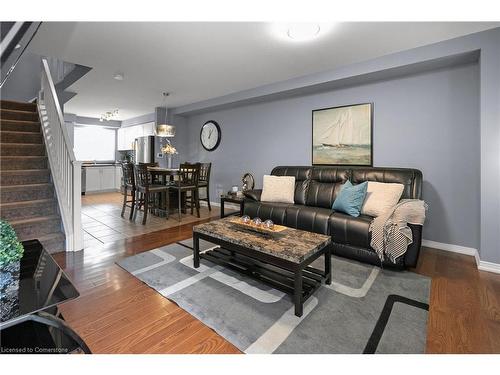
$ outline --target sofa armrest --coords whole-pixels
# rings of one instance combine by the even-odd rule
[[[422,234],[423,226],[415,224],[408,224],[408,225],[412,231],[413,242],[408,247],[404,257],[404,265],[407,267],[416,267],[418,259],[420,252],[422,241]]]
[[[248,190],[244,192],[245,197],[255,201],[260,201],[262,190],[260,189],[257,189],[253,190]]]

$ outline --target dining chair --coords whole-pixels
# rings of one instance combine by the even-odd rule
[[[154,162],[146,163],[140,162],[137,164],[142,165],[144,165],[148,167],[159,167],[159,163],[158,162]],[[161,181],[157,175],[153,175],[152,178],[152,183],[155,184],[160,184],[161,182]]]
[[[129,219],[132,220],[134,212],[136,189],[134,171],[134,167],[133,163],[126,162],[121,164],[122,170],[122,176],[123,200],[123,204],[121,213],[121,217],[124,217],[126,207],[130,207],[130,212]],[[128,200],[128,193],[130,191],[131,198],[132,199]],[[130,206],[126,204],[130,202]]]
[[[198,219],[200,216],[199,193],[199,189],[200,163],[196,163],[192,164],[188,163],[182,163],[179,168],[179,173],[178,180],[173,183],[169,188],[177,191],[178,205],[178,220],[181,221],[181,212],[187,208],[191,208],[191,215],[195,207],[196,209]],[[188,191],[191,195],[187,195]],[[186,206],[188,202],[190,206]]]
[[[210,181],[211,167],[211,163],[200,163],[199,189],[206,189],[206,191],[205,198],[199,198],[199,201],[207,201],[207,203],[209,211],[211,211],[211,207],[209,189]]]
[[[168,220],[169,214],[169,186],[163,185],[153,184],[151,175],[146,164],[138,164],[134,166],[134,172],[136,187],[136,202],[134,216],[135,221],[137,213],[143,206],[143,217],[142,224],[145,225],[147,220],[148,211],[151,209],[153,210],[164,211]],[[160,206],[161,202],[165,202],[165,209]],[[161,198],[162,195],[165,199],[154,199],[157,198]]]

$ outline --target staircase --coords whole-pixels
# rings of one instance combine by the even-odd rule
[[[0,217],[12,225],[20,240],[37,239],[42,243],[47,251],[52,252],[65,251],[65,236],[62,230],[62,223],[52,182],[36,104],[24,103],[1,100],[0,105]]]

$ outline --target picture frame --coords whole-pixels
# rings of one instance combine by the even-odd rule
[[[312,138],[311,142],[312,156],[312,165],[338,165],[361,166],[373,166],[373,103],[369,102],[318,109],[312,111]]]

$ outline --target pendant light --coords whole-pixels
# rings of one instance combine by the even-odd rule
[[[164,122],[160,123],[162,124],[157,124],[156,129],[157,136],[164,137],[174,137],[176,129],[174,125],[171,125],[167,123],[167,117],[168,119],[167,113],[168,109],[167,104],[167,98],[170,94],[168,92],[164,92],[163,95],[165,102],[165,117]]]

